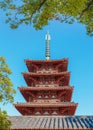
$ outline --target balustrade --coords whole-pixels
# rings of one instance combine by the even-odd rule
[[[61,100],[55,99],[50,99],[52,100],[48,99],[40,99],[38,100],[33,100],[32,104],[33,103],[59,103],[60,101]]]
[[[47,84],[49,83],[45,84],[41,83],[43,84],[37,84],[34,86],[39,87],[57,87],[59,85],[56,84],[51,83],[53,84]]]
[[[57,73],[58,71],[59,70],[51,69],[40,69],[35,73]]]

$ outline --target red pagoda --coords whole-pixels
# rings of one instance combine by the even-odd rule
[[[50,37],[49,32],[46,36],[46,60],[25,60],[25,62],[27,66],[29,72],[25,73],[22,73],[25,80],[27,84],[27,87],[19,87],[19,89],[26,101],[25,103],[20,103],[14,104],[15,108],[23,115],[28,116],[34,115],[38,116],[38,115],[42,116],[51,115],[74,115],[78,104],[73,102],[71,102],[72,94],[73,90],[73,86],[70,86],[70,72],[67,71],[68,65],[68,59],[56,60],[50,60]]]

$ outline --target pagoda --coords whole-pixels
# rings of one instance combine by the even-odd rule
[[[28,60],[30,59],[25,60],[26,65],[28,69],[28,72],[24,73],[26,72],[22,73],[22,74],[27,84],[27,86],[25,87],[20,87],[18,88],[21,93],[25,99],[27,101],[24,103],[20,103],[14,104],[15,107],[22,115],[27,116],[40,116],[57,115],[61,116],[66,115],[73,116],[75,113],[76,109],[78,105],[77,103],[71,102],[73,89],[75,87],[71,86],[70,85],[70,72],[67,71],[68,67],[68,59],[66,58],[58,60],[50,60],[50,35],[48,32],[46,35],[46,60]]]

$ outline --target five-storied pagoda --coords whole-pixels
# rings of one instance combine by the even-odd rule
[[[70,86],[70,72],[67,71],[68,65],[68,59],[56,60],[50,60],[50,37],[49,33],[47,33],[46,38],[46,60],[25,60],[25,62],[27,66],[29,72],[25,73],[22,73],[25,80],[27,84],[27,87],[19,87],[19,89],[26,101],[25,103],[20,103],[14,104],[15,108],[23,115],[21,116],[13,116],[9,117],[10,122],[11,120],[12,126],[12,130],[62,130],[93,130],[93,116],[76,116],[74,115],[78,104],[71,101],[73,89],[74,88]]]
[[[50,60],[50,35],[51,34],[47,33],[46,38],[46,60],[25,60],[25,62],[27,66],[29,72],[25,73],[22,73],[25,80],[27,84],[27,87],[19,87],[19,89],[23,96],[26,100],[26,103],[18,103],[14,105],[19,112],[23,115],[74,115],[78,104],[71,102],[72,95],[73,89],[74,88],[69,85],[70,79],[70,72],[67,71],[68,65],[68,59],[56,60]]]

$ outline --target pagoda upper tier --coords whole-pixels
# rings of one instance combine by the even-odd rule
[[[52,73],[57,72],[62,72],[67,71],[68,63],[68,59],[66,58],[59,60],[25,60],[25,62],[27,66],[29,72],[37,72],[35,73],[43,72],[41,73],[45,72],[48,73],[48,72]]]
[[[36,73],[29,72],[27,73],[22,73],[25,80],[28,86],[43,86],[41,85],[46,86],[48,85],[51,86],[49,85],[54,86],[69,86],[70,76],[70,72],[63,72],[57,73],[59,72],[49,73],[51,72],[46,73],[41,71],[42,72]]]

